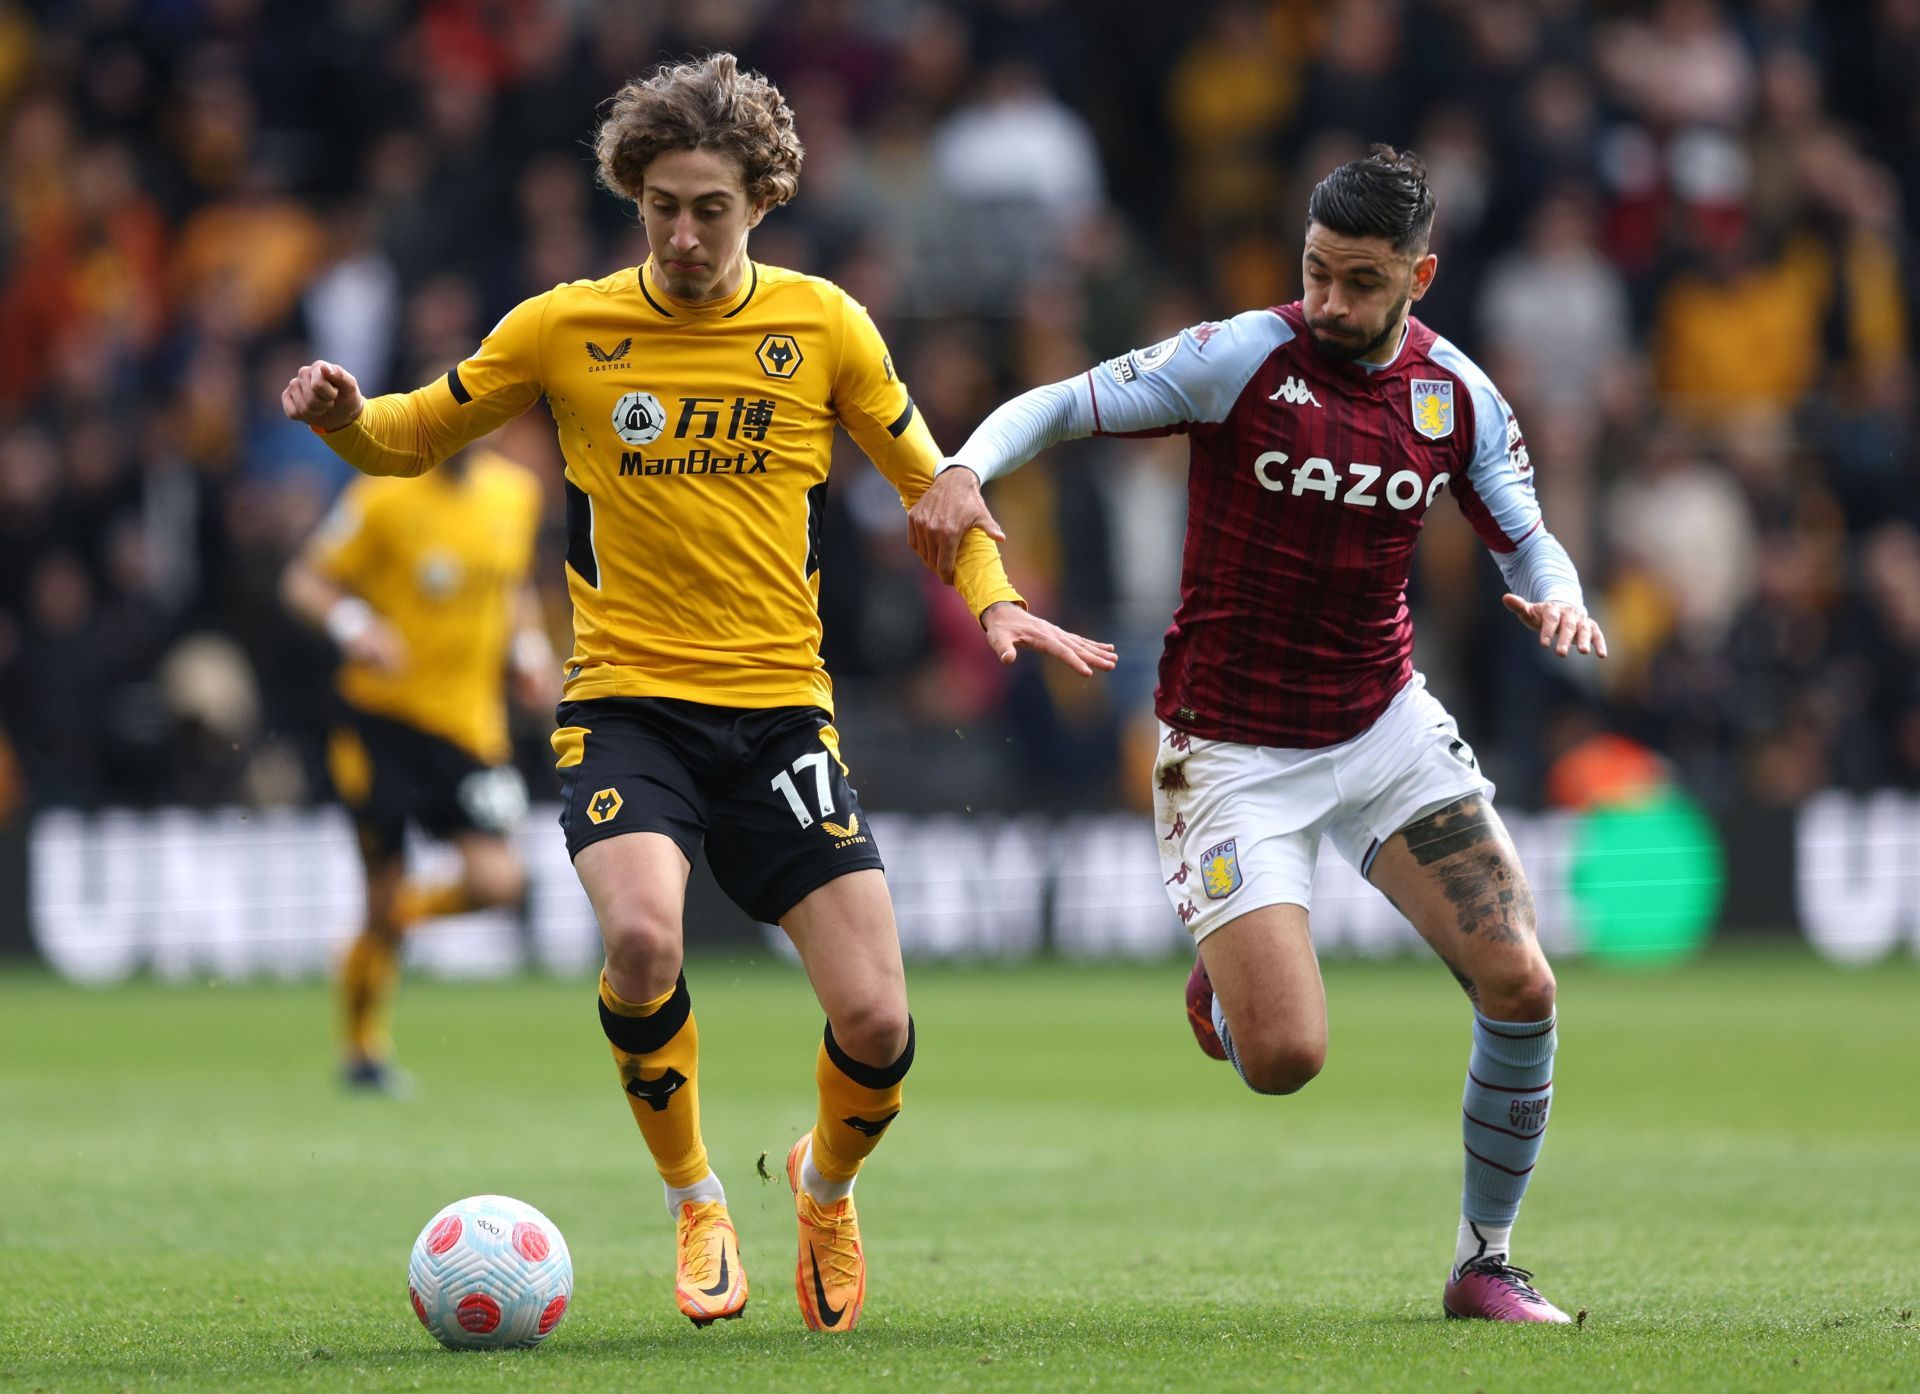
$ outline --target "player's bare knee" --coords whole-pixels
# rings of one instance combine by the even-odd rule
[[[613,912],[603,920],[601,927],[606,950],[608,979],[615,991],[628,1000],[646,1001],[671,988],[682,968],[682,942],[678,924],[664,916],[639,906]]]
[[[857,1061],[882,1068],[899,1059],[906,1047],[909,1035],[909,1016],[905,1002],[876,1001],[836,1013],[831,1020],[833,1035],[840,1048]]]
[[[1480,1011],[1490,1019],[1523,1022],[1541,1022],[1553,1015],[1556,997],[1556,982],[1551,969],[1542,961],[1511,975],[1483,975],[1480,982]]]
[[[1243,1078],[1255,1092],[1267,1095],[1288,1095],[1299,1092],[1321,1072],[1325,1061],[1325,1042],[1300,1041],[1283,1039],[1250,1047],[1248,1043],[1236,1038],[1235,1047],[1240,1072]]]
[[[514,905],[523,898],[526,888],[526,876],[523,864],[509,851],[502,851],[470,858],[467,864],[466,879],[469,892],[476,904],[484,906]]]

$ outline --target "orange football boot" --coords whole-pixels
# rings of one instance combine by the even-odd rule
[[[688,1201],[682,1205],[676,1229],[677,1263],[675,1294],[678,1309],[700,1328],[716,1321],[741,1316],[748,1298],[747,1276],[741,1261],[736,1231],[724,1203]]]
[[[861,1315],[866,1282],[866,1269],[855,1206],[851,1195],[827,1206],[816,1202],[802,1185],[801,1172],[811,1135],[809,1131],[795,1143],[787,1158],[787,1175],[795,1197],[800,1239],[794,1285],[805,1324],[814,1331],[837,1332],[852,1330]]]

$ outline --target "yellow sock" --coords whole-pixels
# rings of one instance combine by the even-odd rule
[[[813,1133],[812,1164],[822,1177],[831,1182],[850,1182],[901,1108],[903,1078],[913,1062],[915,1033],[909,1019],[907,1043],[899,1058],[888,1066],[876,1067],[852,1059],[836,1042],[829,1024],[817,1056],[816,1077],[819,1093],[819,1109]]]
[[[671,991],[647,1003],[629,1003],[615,993],[602,972],[599,988],[601,1025],[608,1038],[632,1112],[662,1178],[669,1186],[685,1187],[703,1179],[711,1168],[700,1132],[697,1084],[698,1034],[683,974]]]
[[[342,964],[339,986],[348,1048],[356,1057],[380,1059],[392,1051],[386,1023],[387,1013],[399,974],[399,941],[394,937],[363,931],[350,947]]]
[[[397,894],[394,910],[395,920],[403,927],[408,927],[422,920],[462,913],[475,907],[465,886],[457,882],[440,884],[424,883],[409,879],[402,884]]]

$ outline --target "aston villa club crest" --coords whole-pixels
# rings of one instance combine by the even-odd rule
[[[1412,419],[1415,430],[1424,437],[1436,440],[1452,435],[1454,427],[1454,383],[1450,380],[1416,379],[1411,381]]]
[[[1229,839],[1210,848],[1201,855],[1200,865],[1205,893],[1209,899],[1225,899],[1241,886],[1243,877],[1238,863],[1236,839]]]

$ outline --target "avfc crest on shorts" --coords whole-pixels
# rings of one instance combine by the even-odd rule
[[[1424,437],[1436,440],[1452,435],[1454,427],[1454,383],[1449,380],[1413,379],[1411,383],[1412,417],[1415,430]]]
[[[1241,886],[1243,877],[1238,864],[1236,839],[1229,839],[1206,850],[1200,858],[1200,867],[1206,896],[1211,899],[1225,899]]]

